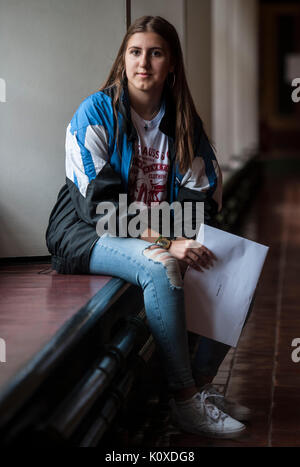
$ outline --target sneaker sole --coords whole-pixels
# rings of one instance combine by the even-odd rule
[[[218,433],[214,432],[214,433],[204,431],[188,429],[181,427],[173,422],[172,421],[173,426],[187,433],[190,433],[207,437],[211,438],[234,439],[238,438],[245,433],[246,429],[246,427],[245,426],[240,429],[237,431]]]
[[[244,422],[242,421],[247,421],[251,420],[252,416],[252,414],[249,410],[248,414],[247,412],[240,412],[237,410],[227,410],[229,411],[225,412],[233,418],[239,421]]]

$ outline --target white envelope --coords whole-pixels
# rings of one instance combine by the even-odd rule
[[[212,268],[200,272],[190,267],[186,271],[184,279],[185,305],[187,325],[187,329],[195,333],[215,340],[236,347],[265,260],[269,247],[260,244],[215,228],[202,224],[196,239],[213,252],[217,258]]]

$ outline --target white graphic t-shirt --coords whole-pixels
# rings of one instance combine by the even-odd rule
[[[159,112],[153,120],[147,121],[143,120],[131,107],[131,112],[132,120],[138,134],[138,143],[135,144],[133,159],[129,179],[129,193],[131,202],[136,201],[141,201],[149,206],[153,203],[159,203],[167,199],[167,185],[169,166],[168,143],[168,137],[159,130],[159,125],[165,111],[164,103]]]

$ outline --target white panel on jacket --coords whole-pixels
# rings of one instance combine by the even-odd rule
[[[91,180],[94,179],[109,160],[107,137],[104,127],[99,125],[89,125],[86,129],[84,142],[84,146],[90,154],[90,159],[92,173],[87,174],[83,161],[83,157],[77,137],[77,132],[71,133],[71,125],[69,124],[66,131],[66,142],[65,146],[66,152],[66,176],[77,185],[82,195],[86,197],[87,188]],[[88,158],[89,156],[84,156]]]

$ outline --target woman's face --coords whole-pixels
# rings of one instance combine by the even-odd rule
[[[130,91],[156,92],[161,93],[168,73],[174,71],[173,65],[172,67],[169,47],[166,41],[158,34],[151,32],[134,33],[130,38],[127,44],[127,48],[125,54],[125,66],[128,83],[128,87]]]

